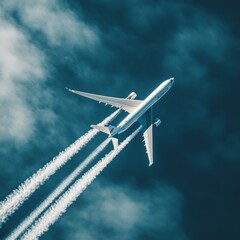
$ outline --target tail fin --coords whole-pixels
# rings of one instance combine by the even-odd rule
[[[116,127],[109,125],[108,127],[96,125],[91,125],[91,127],[96,129],[109,135],[113,132]],[[118,148],[118,139],[115,137],[110,137],[110,138],[112,141],[115,152]]]
[[[111,137],[111,138],[115,152],[118,148],[118,139],[114,137]]]

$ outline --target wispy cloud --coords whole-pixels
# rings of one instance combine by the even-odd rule
[[[25,99],[24,94],[30,94],[30,89],[28,89],[28,84],[32,84],[36,81],[44,79],[46,72],[44,65],[44,56],[31,42],[26,35],[13,24],[5,21],[1,18],[0,31],[0,70],[0,101],[2,116],[0,119],[0,141],[3,141],[7,139],[11,139],[23,141],[27,140],[31,135],[34,130],[34,118],[33,113],[24,100]]]
[[[70,143],[66,138],[65,134],[60,134],[59,128],[56,128],[57,123],[70,125],[66,131],[62,128],[63,132],[69,134],[71,128],[75,130],[76,126],[79,122],[70,124],[59,120],[59,113],[53,109],[59,108],[60,103],[64,101],[60,114],[66,111],[66,107],[71,100],[64,98],[63,94],[65,85],[60,87],[60,94],[55,86],[59,81],[60,76],[56,65],[62,64],[61,60],[65,57],[71,58],[75,54],[75,50],[86,51],[92,51],[98,42],[98,37],[97,30],[93,27],[82,21],[79,14],[76,14],[63,4],[55,1],[29,1],[25,0],[21,3],[14,1],[4,1],[1,2],[0,17],[0,116],[0,151],[4,160],[11,159],[12,164],[6,166],[5,161],[0,162],[0,167],[4,166],[3,178],[15,172],[15,167],[21,165],[26,164],[27,158],[17,153],[18,150],[28,149],[28,142],[32,143],[30,147],[39,146],[38,139],[42,141],[41,149],[48,148],[48,146],[57,142],[65,147]],[[32,164],[30,168],[26,167],[20,175],[25,178],[33,171],[42,165],[36,160],[36,164]],[[13,186],[8,189],[4,187],[5,191],[10,191]],[[16,154],[14,157],[9,154],[13,152]],[[20,183],[14,178],[15,183]],[[74,51],[67,51],[70,49],[74,49]],[[3,184],[10,184],[5,182]]]
[[[19,16],[22,23],[32,30],[38,31],[43,34],[46,38],[48,44],[55,46],[66,44],[65,47],[73,47],[77,46],[82,48],[92,46],[98,41],[98,37],[96,33],[94,27],[88,25],[83,22],[74,12],[69,9],[67,5],[60,4],[55,0],[51,0],[49,1],[45,0],[41,1],[33,0],[35,1],[25,0],[20,3],[13,0],[8,1],[4,1],[4,5],[7,10],[11,12],[17,12],[18,16]]]
[[[88,240],[99,239],[120,239],[127,240],[142,239],[144,235],[146,239],[187,239],[182,228],[181,218],[183,197],[177,190],[167,185],[158,182],[155,186],[149,189],[139,189],[129,186],[122,186],[110,185],[99,181],[94,184],[93,188],[83,195],[84,199],[87,203],[82,210],[80,205],[71,210],[71,214],[67,215],[60,223],[60,227],[69,228],[64,237],[68,239],[84,239]]]
[[[3,1],[0,13],[1,22],[0,27],[0,32],[1,36],[0,43],[0,85],[1,89],[0,96],[0,105],[3,113],[0,121],[0,141],[13,140],[24,145],[31,137],[35,130],[36,121],[42,120],[47,123],[51,123],[56,121],[56,114],[48,107],[52,105],[54,100],[52,91],[46,87],[46,84],[53,79],[54,65],[53,67],[48,51],[54,51],[55,47],[61,46],[63,53],[66,49],[73,48],[84,49],[84,51],[90,51],[99,42],[97,29],[85,23],[79,18],[80,14],[77,15],[66,6],[68,5],[60,4],[54,0],[48,1],[33,1],[25,0],[21,2],[11,1]],[[46,40],[41,44],[39,41],[42,37]],[[12,17],[13,15],[17,16],[18,21]]]

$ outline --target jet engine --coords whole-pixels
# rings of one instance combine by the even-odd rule
[[[128,99],[135,99],[137,96],[138,95],[134,92],[133,92],[129,94],[127,98]]]
[[[157,127],[161,124],[161,120],[158,118],[156,119],[155,120],[155,121],[153,125],[155,125]]]

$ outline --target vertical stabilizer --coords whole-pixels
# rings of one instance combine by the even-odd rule
[[[111,138],[115,152],[118,148],[118,139],[114,137],[111,137]]]

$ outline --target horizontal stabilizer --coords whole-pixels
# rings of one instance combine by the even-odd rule
[[[110,134],[110,131],[108,127],[101,126],[97,125],[91,125],[91,127],[98,130],[107,134]]]

